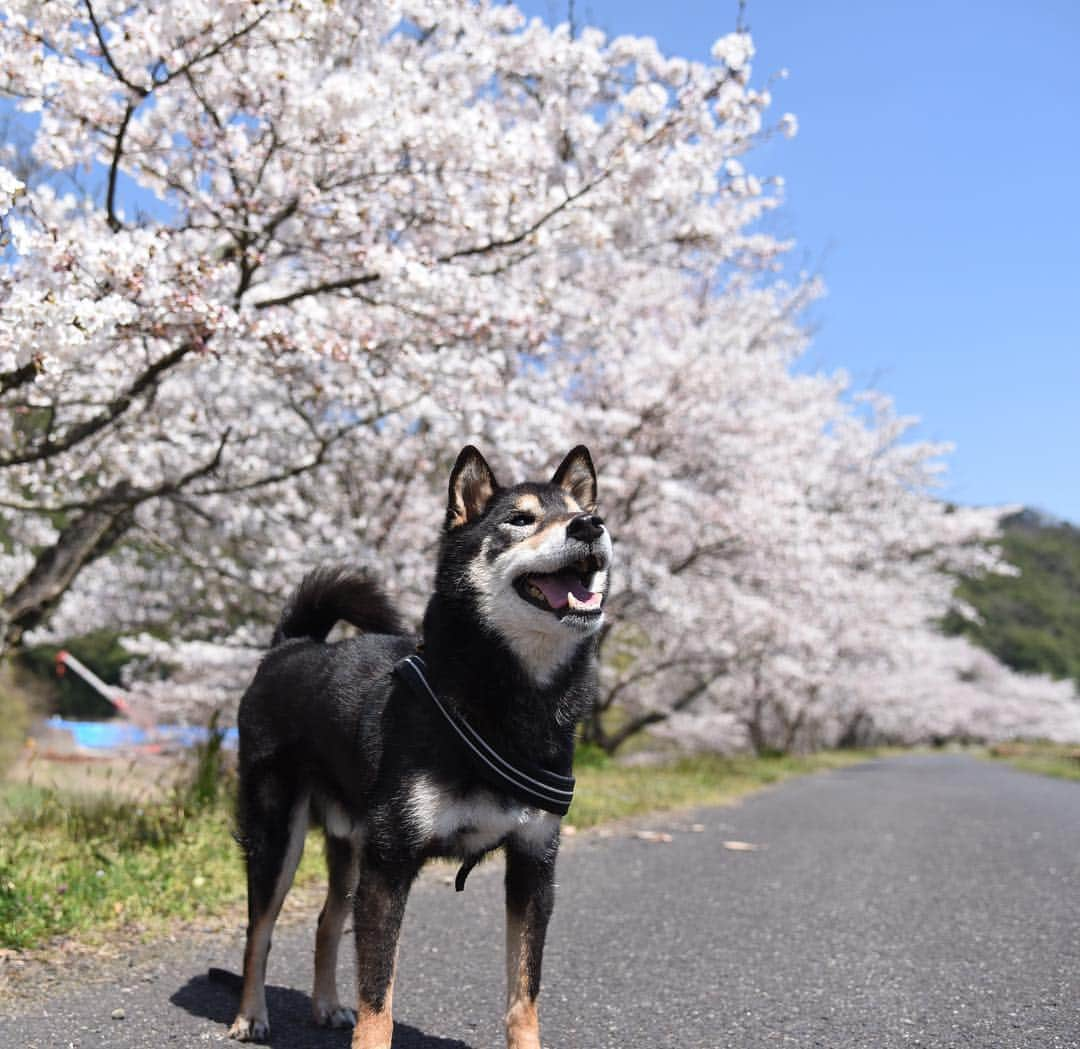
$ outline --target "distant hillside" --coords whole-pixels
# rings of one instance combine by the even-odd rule
[[[957,589],[958,596],[978,610],[982,623],[971,623],[952,613],[943,623],[947,633],[966,635],[1017,671],[1046,673],[1059,678],[1071,677],[1080,685],[1080,529],[1029,509],[1004,520],[1003,548],[1006,559],[1020,570],[1020,576],[994,576],[962,580]]]

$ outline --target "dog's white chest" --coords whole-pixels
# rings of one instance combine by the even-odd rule
[[[508,807],[491,791],[479,789],[462,796],[443,789],[432,779],[422,776],[413,780],[406,805],[411,834],[417,842],[432,846],[449,855],[471,856],[490,850],[508,837],[533,852],[542,853],[550,846],[559,820],[555,815],[517,803]]]

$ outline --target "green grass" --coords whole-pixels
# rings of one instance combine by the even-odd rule
[[[228,820],[222,809],[190,813],[180,804],[157,804],[141,807],[111,798],[76,798],[46,791],[39,799],[23,798],[4,827],[0,850],[0,946],[20,948],[34,946],[55,936],[131,921],[141,922],[154,916],[193,915],[202,907],[218,907],[234,893],[235,874],[222,864],[217,838],[228,840]]]
[[[750,792],[791,777],[821,770],[846,766],[867,760],[878,751],[832,751],[802,756],[787,755],[763,757],[702,755],[679,758],[659,766],[653,765],[624,766],[617,764],[601,752],[581,748],[575,767],[577,782],[574,802],[565,821],[583,829],[614,820],[661,811],[728,803]]]
[[[24,949],[44,945],[60,937],[73,937],[92,942],[121,927],[151,934],[177,922],[210,920],[242,904],[245,891],[240,852],[232,837],[232,814],[227,792],[202,803],[190,788],[161,800],[136,803],[115,795],[77,796],[50,789],[10,786],[0,788],[0,947]],[[577,766],[578,794],[567,820],[581,830],[608,821],[651,812],[726,802],[765,785],[803,773],[851,764],[871,756],[866,752],[828,753],[805,757],[725,758],[706,756],[679,759],[661,766],[624,767],[601,754],[584,748]],[[300,883],[323,879],[324,864],[321,837],[311,834],[297,879]]]
[[[1080,748],[1075,745],[1056,744],[1044,742],[1013,742],[995,745],[986,752],[991,759],[1002,760],[1021,770],[1051,777],[1080,781]]]
[[[42,804],[50,791],[31,784],[15,783],[0,784],[0,824],[34,809]]]
[[[17,787],[0,793],[0,947],[29,949],[64,935],[91,939],[125,925],[152,932],[171,922],[210,918],[243,901],[245,892],[240,852],[232,837],[232,815],[227,802],[199,805],[181,797],[139,805],[113,796],[73,796],[38,788]],[[321,839],[310,841],[299,876],[302,881],[318,876],[322,869]]]

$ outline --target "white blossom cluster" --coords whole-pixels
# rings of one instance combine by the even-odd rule
[[[201,720],[216,706],[231,716],[240,686],[289,590],[309,567],[332,559],[368,563],[413,617],[423,607],[449,466],[463,442],[477,442],[507,480],[549,469],[574,442],[588,443],[600,468],[604,511],[618,539],[618,572],[604,654],[603,702],[585,730],[606,745],[647,724],[696,743],[799,748],[865,735],[1020,734],[1080,734],[1075,703],[1057,686],[987,669],[964,689],[930,624],[951,602],[951,570],[992,570],[996,512],[948,507],[933,496],[943,448],[913,441],[883,396],[851,397],[843,377],[793,373],[806,339],[799,313],[820,290],[813,280],[785,284],[779,268],[790,246],[759,222],[780,203],[781,180],[752,174],[745,156],[764,136],[797,132],[793,115],[768,123],[769,92],[751,86],[753,42],[742,32],[718,40],[708,64],[663,55],[653,41],[529,21],[511,5],[472,0],[224,0],[14,0],[0,21],[0,91],[38,122],[27,187],[0,167],[0,208],[9,245],[0,280],[0,624],[7,640],[107,627],[141,636],[134,692],[163,719]]]

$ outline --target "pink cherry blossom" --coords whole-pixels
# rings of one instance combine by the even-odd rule
[[[369,562],[414,618],[424,605],[448,469],[463,442],[477,442],[506,480],[549,471],[572,444],[587,442],[600,468],[603,510],[618,538],[616,584],[603,648],[602,701],[584,731],[610,747],[629,729],[648,727],[695,746],[809,748],[853,738],[1080,736],[1077,699],[1066,685],[1015,676],[931,626],[952,602],[952,572],[996,570],[997,510],[947,507],[935,494],[946,449],[915,440],[883,395],[854,393],[843,377],[792,371],[808,340],[801,312],[822,290],[814,279],[786,283],[781,266],[792,245],[764,231],[760,219],[782,204],[780,177],[752,171],[754,146],[770,133],[767,92],[749,86],[753,42],[741,31],[716,43],[713,65],[662,54],[652,40],[552,27],[488,0],[215,1],[13,0],[0,23],[0,90],[38,123],[26,188],[0,160],[0,209],[9,246],[0,274],[0,624],[5,644],[105,627],[131,635],[130,692],[160,719],[200,720],[219,706],[228,715],[289,590],[313,564],[341,560]],[[796,118],[786,113],[776,127],[794,135]]]

